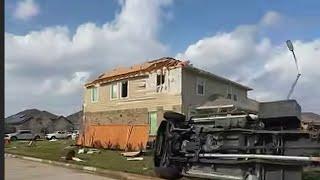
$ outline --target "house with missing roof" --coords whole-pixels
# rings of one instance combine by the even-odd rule
[[[249,90],[253,90],[246,86],[195,67],[187,61],[183,61],[168,57],[164,57],[156,60],[149,61],[129,67],[117,68],[102,74],[92,81],[85,84],[84,95],[82,131],[82,137],[78,143],[87,146],[95,146],[111,147],[115,144],[122,149],[127,149],[129,145],[135,148],[140,145],[144,146],[145,142],[156,135],[157,128],[163,118],[164,111],[173,111],[185,114],[187,115],[191,108],[204,103],[214,95],[218,94],[239,104],[246,104],[249,100],[247,96]]]

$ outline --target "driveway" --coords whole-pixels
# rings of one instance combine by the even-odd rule
[[[22,180],[20,179],[29,180],[44,180],[42,179],[51,180],[74,180],[72,179],[81,180],[113,180],[113,179],[83,172],[79,170],[75,170],[56,166],[42,163],[19,159],[17,158],[5,157],[5,180]]]

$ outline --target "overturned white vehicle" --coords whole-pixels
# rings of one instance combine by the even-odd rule
[[[316,157],[315,153],[319,153],[319,133],[300,130],[300,119],[301,109],[298,103],[294,100],[283,101],[260,103],[258,112],[251,112],[248,110],[240,108],[233,104],[228,105],[200,107],[195,109],[194,113],[187,119],[184,115],[172,112],[166,112],[164,116],[165,120],[161,122],[157,133],[154,158],[155,168],[157,174],[161,177],[169,179],[175,179],[185,176],[198,177],[208,179],[264,180],[302,180],[302,166],[320,163],[320,158]]]

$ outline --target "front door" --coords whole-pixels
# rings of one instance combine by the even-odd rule
[[[149,134],[152,135],[156,135],[157,131],[157,112],[149,112]]]

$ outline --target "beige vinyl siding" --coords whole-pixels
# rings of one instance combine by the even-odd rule
[[[204,75],[198,73],[187,69],[183,69],[182,74],[182,110],[186,115],[190,106],[199,105],[203,103],[209,99],[207,98],[214,94],[220,94],[225,96],[226,98],[228,93],[232,93],[232,99],[235,94],[237,97],[237,101],[246,101],[247,99],[247,90],[231,83],[230,83]],[[205,81],[204,86],[205,90],[204,95],[198,95],[197,90],[197,81],[199,81],[199,79]]]
[[[167,91],[160,92],[156,92],[156,73],[152,73],[148,76],[138,77],[128,79],[128,98],[119,98],[120,92],[117,99],[112,99],[110,94],[111,88],[111,84],[117,83],[120,90],[120,81],[106,84],[101,84],[99,88],[99,101],[96,103],[91,103],[90,98],[90,88],[85,90],[84,96],[85,108],[85,112],[95,112],[117,110],[125,109],[142,108],[147,108],[151,111],[155,110],[158,107],[162,107],[165,109],[172,109],[173,106],[181,106],[182,101],[181,98],[181,69],[177,68],[169,72],[166,77]]]

